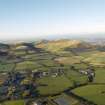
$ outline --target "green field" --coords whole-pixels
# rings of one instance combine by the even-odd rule
[[[73,82],[75,84],[73,85],[78,85],[87,83],[87,76],[80,74],[77,72],[72,70],[68,70],[68,72],[66,72],[66,74],[67,78]]]
[[[38,85],[39,84],[43,84],[46,86],[39,86],[38,89],[39,93],[43,95],[49,94],[53,94],[51,95],[59,93],[69,88],[69,87],[73,87],[73,86],[82,84],[87,83],[87,77],[82,75],[77,72],[72,70],[67,70],[69,71],[65,71],[65,75],[60,76],[56,77],[45,77],[37,80]]]
[[[99,52],[92,54],[88,57],[84,59],[84,61],[96,66],[105,66],[105,52]]]
[[[40,64],[39,66],[37,62],[29,61],[22,61],[24,62],[17,63],[16,66],[15,70],[34,70],[36,68],[40,67]]]
[[[84,69],[84,70],[88,68],[88,65],[84,63],[78,63],[73,65],[71,65],[75,67],[75,69],[79,70]]]
[[[63,64],[67,65],[72,64],[80,63],[83,58],[80,56],[73,56],[71,57],[67,56],[69,57],[64,57],[56,58],[55,60],[60,63]]]
[[[24,103],[25,105],[24,100],[18,100],[14,101],[7,101],[0,105],[24,105]]]
[[[105,69],[104,68],[102,69],[94,71],[96,72],[96,75],[94,81],[96,83],[105,83]]]
[[[55,78],[53,77],[45,77],[41,79],[38,79],[37,82],[38,84],[42,84],[46,86],[40,86],[39,85],[38,90],[41,95],[46,95],[50,94],[51,95],[59,93],[63,91],[72,86],[73,86],[73,85],[72,81],[71,81],[64,76],[60,76]]]
[[[86,86],[80,87],[73,90],[71,91],[77,95],[82,97],[97,104],[100,105],[105,105],[105,85],[88,85]]]

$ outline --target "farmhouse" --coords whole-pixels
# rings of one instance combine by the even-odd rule
[[[93,76],[94,77],[95,76],[95,72],[91,69],[88,69],[87,72],[88,74]]]
[[[33,74],[33,78],[40,78],[48,76],[57,77],[59,75],[65,74],[63,73],[65,72],[61,69],[56,69],[58,70],[54,69],[52,69],[48,71],[38,71],[32,72]]]
[[[42,78],[43,76],[43,72],[39,71],[33,73],[33,78]]]
[[[88,70],[80,70],[78,71],[82,74],[95,76],[95,74],[94,70],[90,69],[86,69]]]
[[[43,72],[42,75],[45,76],[49,76],[49,72]]]
[[[87,74],[89,73],[85,70],[82,70],[78,71],[82,74],[88,75]]]

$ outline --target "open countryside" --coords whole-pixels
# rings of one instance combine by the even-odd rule
[[[35,103],[43,105],[62,105],[62,104],[59,103],[66,103],[64,105],[104,105],[105,101],[104,102],[105,94],[105,85],[104,87],[105,81],[105,72],[104,67],[105,69],[104,53],[105,53],[102,49],[101,51],[100,48],[104,48],[104,46],[97,44],[76,40],[68,40],[64,39],[66,40],[60,40],[54,41],[56,40],[49,41],[48,39],[45,43],[43,40],[39,42],[40,41],[34,42],[26,42],[9,44],[5,44],[1,43],[0,46],[0,101],[1,105],[32,105]],[[59,48],[58,45],[62,45]],[[69,43],[67,44],[65,46],[65,43]],[[93,53],[96,52],[98,53]]]

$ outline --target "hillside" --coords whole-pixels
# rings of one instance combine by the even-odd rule
[[[79,51],[77,52],[82,51],[86,51],[94,48],[94,46],[89,44],[89,43],[84,42],[77,40],[68,40],[64,39],[66,40],[59,40],[51,41],[44,43],[43,42],[38,44],[37,46],[38,48],[42,48],[48,51],[55,53],[65,52],[69,52],[72,51],[70,52],[75,51],[75,52]]]
[[[63,51],[65,48],[70,47],[75,47],[82,42],[75,40],[56,40],[54,41],[50,41],[46,43],[43,43],[43,42],[37,45],[37,47],[45,49],[49,51],[54,52]]]
[[[105,52],[98,52],[94,54],[92,54],[84,60],[84,61],[89,63],[93,65],[100,66],[105,66]]]
[[[98,43],[94,45],[94,44],[83,41],[75,40],[69,40],[65,39],[63,40],[59,40],[47,41],[44,43],[43,41],[38,44],[37,43],[37,47],[43,49],[52,53],[55,54],[60,55],[54,60],[57,62],[63,64],[70,64],[79,63],[83,62],[91,64],[95,66],[105,66],[104,64],[105,62],[104,57],[105,59],[105,48],[104,44],[102,45],[98,44]]]

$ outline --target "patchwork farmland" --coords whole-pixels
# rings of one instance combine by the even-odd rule
[[[104,58],[105,53],[104,51],[99,49],[99,48],[103,48],[102,46],[90,44],[90,43],[74,40],[56,40],[52,41],[45,41],[47,42],[42,41],[33,43],[26,42],[22,43],[4,44],[0,44],[0,104],[3,105],[32,105],[36,103],[39,105],[61,105],[61,102],[68,105],[104,105],[105,101],[104,102],[105,94],[105,62]]]

